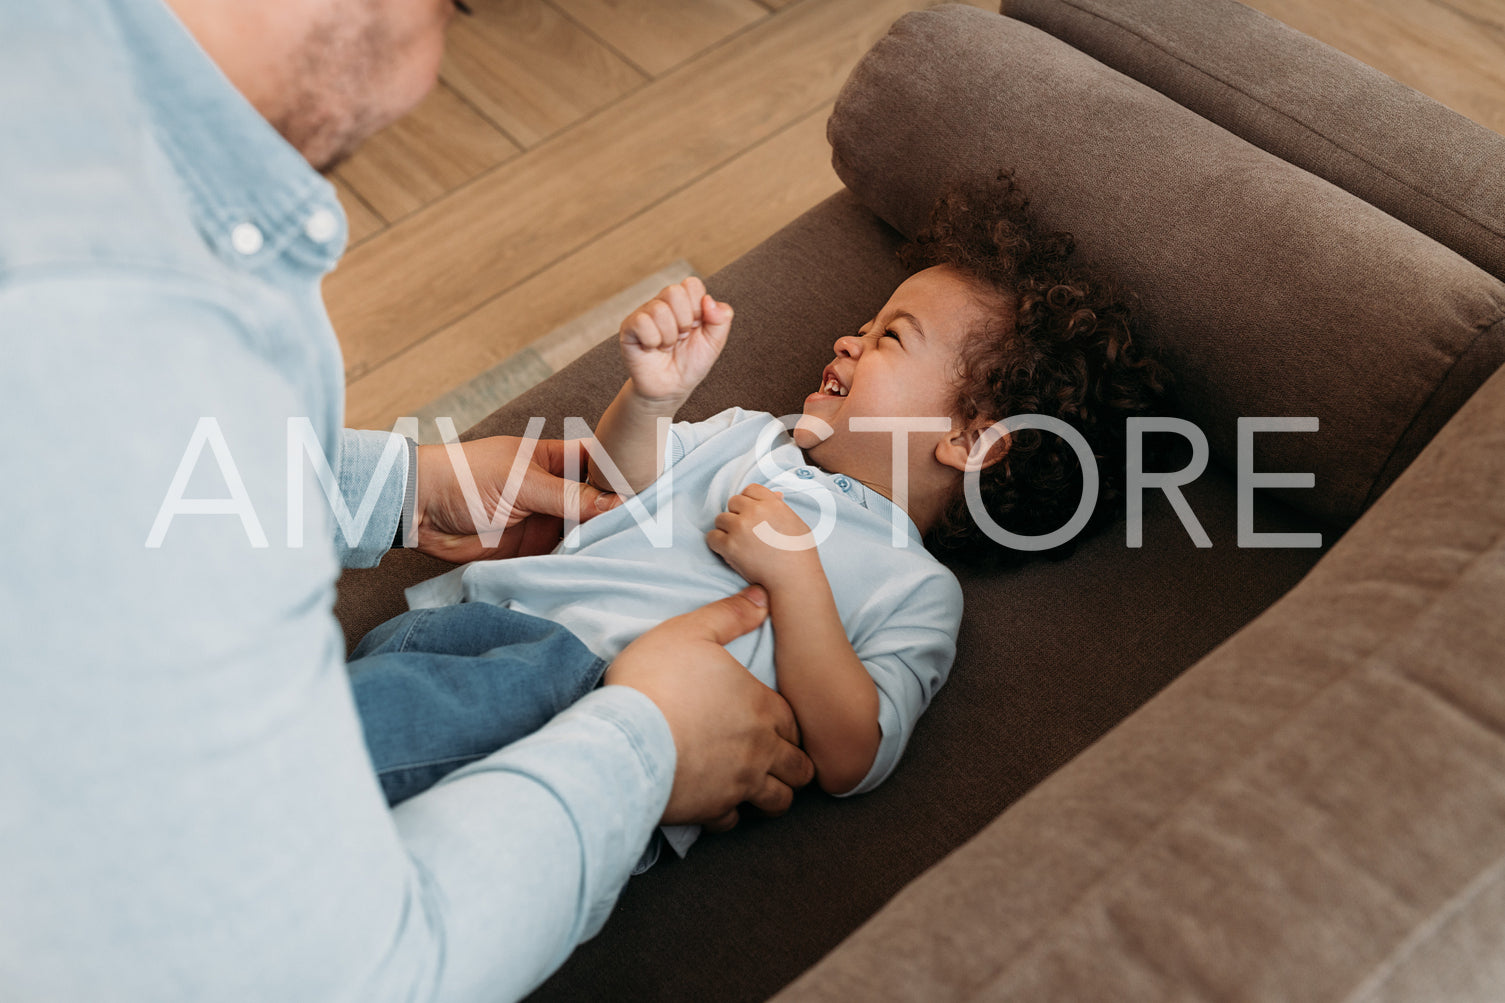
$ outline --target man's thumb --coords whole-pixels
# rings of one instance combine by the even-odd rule
[[[619,495],[609,492],[603,492],[591,485],[585,483],[559,479],[558,486],[561,493],[559,514],[568,517],[578,517],[579,521],[584,522],[621,504],[624,499]]]
[[[767,593],[761,586],[753,585],[732,596],[715,601],[684,615],[708,638],[723,646],[761,625],[767,616]]]

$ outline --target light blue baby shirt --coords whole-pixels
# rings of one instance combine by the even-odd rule
[[[898,762],[917,721],[950,672],[964,603],[954,574],[927,551],[913,522],[887,498],[849,477],[810,465],[776,416],[731,408],[701,423],[678,423],[671,428],[664,475],[637,497],[643,506],[622,506],[585,523],[551,555],[473,563],[408,589],[409,604],[415,608],[478,600],[502,605],[565,625],[598,656],[609,661],[639,635],[668,616],[681,614],[746,586],[746,582],[707,546],[705,536],[732,496],[756,482],[783,493],[785,502],[816,532],[820,559],[848,639],[878,688],[881,742],[869,773],[850,794],[866,793],[887,778]],[[777,627],[771,620],[726,646],[762,682],[777,689],[773,634]],[[665,827],[670,844],[683,855],[699,831],[688,827]]]
[[[409,471],[404,443],[387,432],[343,432],[343,364],[318,289],[345,244],[345,221],[330,186],[245,102],[159,0],[55,0],[0,5],[0,392],[5,409],[0,645],[0,996],[8,1000],[501,1000],[522,996],[600,926],[666,804],[674,770],[674,743],[661,714],[643,695],[616,686],[592,694],[536,735],[455,774],[432,790],[389,812],[371,772],[345,674],[343,637],[331,611],[339,565],[373,565],[393,540]],[[311,455],[328,463],[330,490],[356,516],[371,484],[364,534],[340,540]]]

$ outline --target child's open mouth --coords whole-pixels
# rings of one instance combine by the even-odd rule
[[[849,392],[849,388],[843,385],[832,368],[828,367],[823,371],[821,386],[815,394],[809,395],[813,397],[845,397]]]

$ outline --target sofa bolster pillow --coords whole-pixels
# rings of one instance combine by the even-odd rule
[[[1004,13],[1049,32],[1104,63],[1148,85],[1257,146],[1330,181],[1439,241],[1498,277],[1505,278],[1505,138],[1371,67],[1235,0],[1005,0]]]
[[[1314,489],[1276,488],[1291,503],[1339,526],[1356,518],[1505,357],[1505,285],[1447,248],[1347,192],[1240,139],[1164,96],[1027,24],[973,7],[951,6],[904,15],[853,70],[828,123],[834,166],[846,185],[881,217],[911,237],[923,224],[938,195],[967,179],[1014,167],[1042,224],[1074,233],[1084,260],[1116,273],[1141,295],[1147,342],[1176,373],[1182,413],[1206,433],[1215,460],[1235,467],[1239,417],[1318,417],[1319,432],[1256,435],[1252,469],[1261,472],[1312,472]]]

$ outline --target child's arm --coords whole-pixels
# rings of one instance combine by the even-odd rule
[[[816,781],[827,793],[840,794],[854,789],[870,771],[881,741],[878,690],[847,637],[815,547],[785,550],[760,538],[756,526],[765,523],[788,538],[808,534],[809,529],[778,493],[755,483],[731,500],[707,538],[708,546],[751,583],[762,584],[769,593],[778,687],[796,715],[804,748],[816,765]]]
[[[597,425],[596,437],[635,493],[650,485],[660,475],[657,422],[660,417],[673,417],[682,403],[707,374],[725,345],[732,317],[731,308],[706,294],[703,283],[693,276],[678,284],[669,286],[623,321],[619,331],[619,348],[630,376]],[[590,481],[599,488],[611,490],[593,458],[590,464]]]

